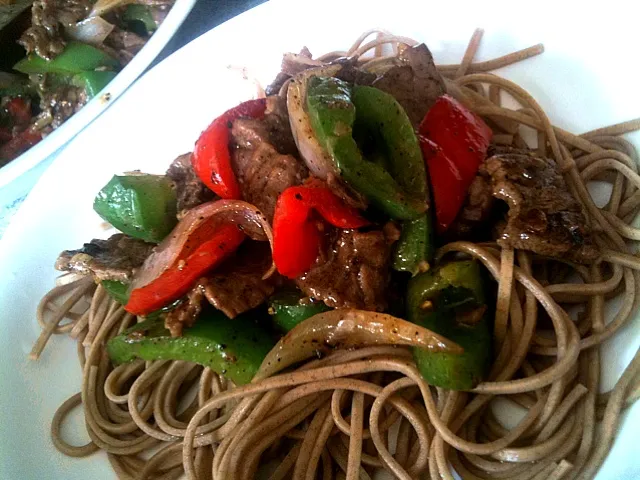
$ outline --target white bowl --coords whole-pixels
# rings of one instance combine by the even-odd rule
[[[96,96],[76,114],[40,142],[0,169],[0,209],[10,209],[12,203],[21,200],[29,191],[46,168],[53,160],[62,147],[103,112],[141,75],[169,42],[194,6],[196,0],[177,0],[169,13],[158,29],[135,57],[108,85],[101,95]],[[106,102],[105,95],[108,91],[110,99]],[[0,211],[0,220],[4,212]]]

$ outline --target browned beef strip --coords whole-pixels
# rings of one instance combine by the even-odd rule
[[[204,277],[200,278],[187,295],[182,303],[165,315],[165,327],[171,331],[172,336],[181,336],[183,327],[193,326],[202,309],[205,298],[212,305],[230,318],[234,318],[240,314],[257,307],[265,302],[282,280],[277,273],[266,279],[262,278],[271,265],[271,254],[269,246],[266,242],[246,241],[235,254],[214,271]]]
[[[327,63],[312,60],[309,50],[304,49],[300,54],[286,53],[283,57],[281,69],[272,83],[266,87],[266,95],[275,95],[279,93],[282,87],[290,78],[303,71],[312,68],[316,68]],[[336,73],[336,77],[353,84],[364,85],[371,85],[376,79],[376,75],[357,68],[357,58],[337,58],[330,62],[330,64],[339,64],[342,68]]]
[[[55,264],[57,270],[88,274],[92,274],[97,280],[113,280],[126,282],[130,280],[135,269],[141,266],[153,249],[155,245],[121,234],[116,234],[105,240],[95,239],[78,250],[66,250],[60,254]]]
[[[580,205],[570,192],[556,164],[552,160],[537,158],[526,151],[514,152],[506,153],[499,153],[487,159],[480,168],[480,175],[484,176],[491,184],[493,196],[506,202],[509,208],[505,223],[498,226],[499,234],[497,242],[502,246],[528,250],[546,256],[567,258],[580,263],[589,263],[596,259],[599,253],[592,240],[590,231]]]
[[[339,64],[342,68],[337,72],[336,77],[351,84],[364,85],[368,86],[373,84],[377,77],[376,74],[370,72],[366,72],[357,67],[358,58],[346,58],[338,58],[330,63],[333,64]]]
[[[431,53],[424,43],[414,47],[405,49],[397,56],[400,64],[392,67],[373,83],[374,86],[392,95],[402,105],[413,124],[418,125],[439,96],[443,95],[446,91],[443,79],[438,72]]]
[[[276,273],[266,280],[262,278],[271,266],[271,252],[267,242],[245,242],[235,255],[206,277],[204,285],[205,296],[211,304],[231,318],[260,305],[273,293],[281,278]]]
[[[389,281],[390,241],[381,230],[365,232],[354,230],[333,230],[328,236],[328,242],[309,272],[296,280],[296,284],[306,295],[322,301],[330,307],[339,308],[357,308],[375,311],[383,311],[387,305],[386,289]]]
[[[84,19],[91,9],[92,4],[91,0],[35,0],[32,6],[32,14],[31,27],[25,31],[19,41],[29,53],[33,52],[45,59],[50,59],[61,53],[65,46],[62,27],[74,24],[80,20]]]
[[[142,48],[146,44],[147,39],[140,36],[133,32],[122,29],[116,26],[110,34],[106,38],[104,42],[104,46],[111,51],[108,52],[115,56],[122,65],[128,64],[131,60]]]
[[[41,112],[39,116],[41,118],[46,116],[50,119],[52,128],[57,128],[65,122],[69,118],[79,111],[88,101],[87,95],[84,88],[67,85],[59,85],[55,87],[50,87],[48,81],[45,80],[40,101],[40,106]]]
[[[173,337],[178,337],[182,335],[183,328],[193,326],[202,309],[204,296],[204,283],[198,282],[194,288],[189,292],[183,302],[176,307],[165,314],[164,322],[166,327],[170,332]]]
[[[206,202],[214,200],[216,196],[210,189],[206,187],[196,174],[191,163],[191,153],[181,155],[174,160],[167,171],[167,176],[172,180],[177,199],[177,204],[178,218],[182,218],[186,211]]]
[[[291,77],[290,75],[282,71],[276,75],[274,80],[265,88],[265,92],[267,96],[277,95],[280,91],[284,85]]]
[[[259,208],[270,221],[273,217],[277,197],[288,187],[299,184],[309,175],[305,165],[290,153],[296,152],[295,146],[281,98],[276,96],[267,99],[267,112],[264,119],[239,119],[233,122],[231,133],[235,147],[232,151],[232,163],[240,185],[243,199]]]
[[[465,201],[459,213],[447,232],[447,238],[452,240],[469,239],[474,238],[478,232],[485,233],[487,229],[482,227],[493,218],[495,202],[493,195],[493,191],[490,179],[481,175],[477,175],[471,184]]]

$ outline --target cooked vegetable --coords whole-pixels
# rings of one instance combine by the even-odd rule
[[[110,296],[120,304],[122,305],[126,305],[128,301],[129,297],[129,285],[123,282],[118,281],[114,280],[102,280],[100,283]]]
[[[475,261],[454,261],[414,277],[409,283],[407,294],[407,312],[409,320],[433,331],[460,345],[465,351],[460,355],[414,348],[414,357],[421,373],[430,384],[453,390],[469,390],[479,383],[486,373],[491,356],[492,334],[490,315],[485,295],[484,278],[479,263]]]
[[[210,368],[238,385],[249,383],[257,372],[262,362],[274,344],[272,337],[254,318],[255,313],[251,312],[238,316],[232,321],[221,312],[209,308],[202,312],[198,321],[194,326],[184,329],[182,337],[172,337],[169,331],[165,329],[162,321],[148,320],[138,324],[108,342],[107,350],[112,361],[116,365],[132,361],[137,358],[145,360],[180,360],[194,362]]]
[[[229,149],[230,135],[230,123],[234,120],[241,117],[260,118],[264,116],[266,102],[264,98],[245,102],[229,110],[214,120],[200,136],[196,143],[192,157],[192,164],[196,173],[203,183],[223,199],[237,199],[241,198],[239,185],[232,167]]]
[[[427,270],[431,267],[429,263],[433,257],[434,249],[433,231],[430,213],[426,213],[417,219],[403,222],[401,234],[399,239],[395,246],[392,265],[395,270],[409,272],[413,275]]]
[[[39,133],[30,128],[29,128],[14,136],[6,143],[0,146],[0,166],[5,162],[14,158],[42,140],[42,134]]]
[[[261,213],[253,205],[240,201],[222,200],[203,204],[189,211],[172,231],[145,261],[133,280],[129,302],[125,306],[126,310],[137,315],[144,315],[156,310],[186,294],[196,280],[204,273],[212,269],[236,250],[246,236],[256,240],[267,240],[272,244],[271,228]]]
[[[427,205],[426,196],[416,195],[414,191],[407,191],[381,164],[365,160],[353,136],[353,130],[356,119],[357,111],[352,99],[351,87],[347,83],[335,78],[310,77],[309,81],[306,104],[313,130],[320,144],[329,152],[341,176],[349,185],[369,199],[372,204],[393,218],[403,220],[415,219],[425,212]],[[401,107],[397,106],[395,118],[375,118],[370,121],[377,124],[389,122],[394,126],[388,128],[389,133],[404,131],[393,124],[400,117]],[[388,108],[378,109],[371,108],[378,113],[389,112]],[[395,165],[392,172],[400,172],[403,167]],[[408,177],[403,174],[400,179],[407,181]],[[395,138],[394,134],[388,133],[388,138]],[[392,97],[388,96],[389,102],[394,101]],[[412,172],[420,168],[411,168]],[[387,131],[387,126],[380,129]]]
[[[339,178],[339,172],[329,152],[319,142],[311,123],[306,104],[308,81],[315,76],[323,76],[330,77],[336,74],[340,69],[340,65],[331,65],[329,66],[306,70],[295,76],[292,80],[287,91],[287,108],[291,130],[301,157],[303,158],[312,175],[322,180],[326,180],[331,176]]]
[[[95,16],[81,21],[75,24],[67,26],[66,25],[64,30],[67,37],[73,40],[86,43],[97,46],[101,45],[113,30],[115,26],[99,16]]]
[[[466,198],[467,190],[457,166],[442,150],[439,146],[425,137],[419,136],[420,143],[424,158],[428,168],[434,200],[438,232],[442,234],[455,219]]]
[[[274,237],[274,247],[273,256],[276,267],[279,273],[290,278],[296,278],[308,270],[318,255],[321,242],[321,233],[318,228],[317,221],[313,214],[315,212],[333,226],[344,229],[359,228],[369,223],[353,208],[348,206],[327,187],[321,182],[317,180],[301,186],[287,188],[279,197],[276,204],[273,223]]]
[[[110,296],[121,305],[126,305],[129,299],[129,284],[127,283],[115,280],[102,280],[100,283]],[[160,309],[145,315],[146,319],[157,319],[160,314],[167,312],[174,309],[185,300],[181,298],[165,306]]]
[[[107,85],[112,80],[116,77],[117,73],[110,71],[87,71],[74,75],[71,80],[71,83],[84,88],[88,99],[90,99],[98,95]]]
[[[284,336],[265,358],[255,379],[268,377],[292,365],[324,352],[339,348],[350,348],[374,345],[405,345],[414,346],[427,351],[439,351],[450,352],[452,355],[462,353],[462,349],[451,341],[423,327],[386,314],[362,310],[346,309],[335,309],[314,316],[301,323]]]
[[[82,72],[95,70],[99,68],[108,69],[115,69],[120,65],[117,61],[103,51],[97,48],[87,44],[76,42],[69,42],[66,46],[63,52],[50,61],[44,59],[34,54],[29,55],[14,66],[14,69],[25,74],[43,74],[48,73],[71,74],[76,74]]]
[[[210,225],[206,225],[192,234],[184,247],[184,251],[177,257],[177,262],[167,266],[160,276],[144,286],[133,288],[125,310],[138,315],[145,315],[158,309],[186,293],[200,276],[220,263],[236,250],[245,237],[238,227],[232,224],[215,225],[213,231]],[[153,253],[150,258],[155,257]]]
[[[429,168],[439,231],[444,231],[450,224],[461,207],[468,189],[476,174],[481,163],[485,158],[492,135],[492,131],[481,118],[469,110],[449,95],[442,95],[426,115],[419,127],[419,134],[433,142],[440,150],[434,150],[432,146],[423,141],[422,146]],[[453,169],[452,165],[456,166],[457,172]]]
[[[130,30],[137,31],[138,29],[138,25],[142,25],[145,31],[144,33],[149,34],[153,32],[157,29],[157,25],[148,6],[139,4],[132,4],[127,6],[122,17],[122,18],[128,25]]]
[[[149,175],[137,175],[119,176],[115,175],[109,182],[98,194],[95,198],[93,208],[102,218],[127,235],[154,243],[162,241],[171,231],[177,222],[176,217],[176,196],[169,179],[165,176]]]
[[[125,6],[129,4],[133,3],[134,0],[97,0],[88,16],[89,18],[91,17],[103,15],[108,12],[118,7]]]
[[[402,188],[411,195],[430,203],[425,167],[419,145],[410,120],[401,106],[391,95],[373,87],[355,86],[353,96],[353,102],[356,108],[354,132],[363,136],[370,143],[369,147],[386,158],[385,164],[387,169]],[[410,272],[414,274],[426,270],[433,254],[432,223],[430,212],[426,211],[421,217],[403,224],[401,236],[396,246],[393,262],[393,267],[397,270]]]
[[[284,331],[289,331],[305,320],[317,314],[331,309],[322,302],[317,301],[305,296],[298,290],[287,289],[278,292],[268,300],[269,312],[275,324]]]

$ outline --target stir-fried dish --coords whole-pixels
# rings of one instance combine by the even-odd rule
[[[66,273],[38,307],[43,334],[31,354],[37,358],[51,334],[67,332],[78,341],[83,374],[82,392],[68,400],[56,414],[52,429],[55,446],[64,453],[80,457],[104,449],[120,478],[172,478],[186,470],[188,478],[368,479],[380,468],[399,478],[452,478],[454,470],[464,478],[578,478],[592,478],[608,452],[621,409],[638,395],[638,355],[610,394],[599,398],[599,345],[621,328],[638,305],[638,262],[631,241],[639,231],[629,224],[640,211],[638,166],[632,145],[618,135],[638,127],[638,120],[579,136],[554,128],[529,93],[509,81],[485,72],[541,52],[539,46],[489,62],[470,63],[478,41],[472,42],[461,66],[436,66],[427,45],[383,33],[367,43],[368,32],[349,50],[313,58],[309,50],[285,55],[281,71],[263,98],[248,100],[218,116],[200,135],[192,152],[176,158],[163,176],[134,173],[114,176],[95,197],[93,210],[121,233],[61,253],[55,267]],[[91,443],[74,447],[63,440],[59,428],[68,411],[82,401]],[[525,414],[513,429],[503,426],[489,407],[496,398],[523,408]],[[584,185],[595,178],[614,184],[608,206],[597,208]],[[622,304],[612,323],[604,324],[603,304],[618,296]],[[501,106],[507,93],[521,105],[515,110]],[[381,45],[392,45],[392,55],[381,55]],[[605,429],[598,435],[593,426],[601,418]]]
[[[17,2],[13,9],[14,14],[25,9],[5,26],[0,15],[0,42],[4,48],[0,60],[0,167],[18,156],[61,125],[101,91],[136,54],[153,34],[169,12],[174,0],[37,0]],[[10,6],[0,6],[0,14],[4,14]]]

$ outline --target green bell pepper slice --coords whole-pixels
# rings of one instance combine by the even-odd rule
[[[176,224],[177,202],[175,193],[168,178],[164,176],[140,174],[141,175],[114,176],[95,198],[93,208],[101,217],[122,232],[133,237],[154,243],[159,243],[173,228]]]
[[[142,25],[145,31],[139,33],[150,34],[156,30],[158,25],[157,25],[150,10],[146,5],[136,4],[131,4],[126,7],[121,19],[123,20],[129,28],[128,29],[138,32],[137,25]]]
[[[99,94],[116,76],[118,72],[108,71],[87,71],[74,75],[71,79],[71,83],[84,89],[89,99],[93,98]]]
[[[354,132],[363,132],[376,152],[381,152],[387,158],[386,168],[403,189],[418,198],[426,199],[428,208],[430,198],[425,165],[419,143],[410,120],[403,109],[393,96],[376,88],[365,86],[355,86],[353,92],[353,100],[356,110]],[[430,211],[428,210],[416,220],[404,221],[402,228],[402,234],[396,245],[393,257],[393,268],[399,271],[408,271],[414,275],[428,269],[433,255],[433,230]]]
[[[249,383],[258,371],[263,360],[275,344],[274,337],[257,322],[254,312],[248,312],[231,320],[221,312],[211,309],[204,310],[193,327],[184,328],[182,337],[173,337],[160,320],[145,320],[113,338],[107,344],[107,351],[112,362],[117,365],[139,359],[151,361],[156,360],[180,360],[192,362],[211,368],[215,372],[224,376],[238,385]]]
[[[63,52],[51,60],[46,60],[35,54],[31,54],[14,65],[14,69],[22,73],[29,74],[43,74],[50,73],[75,74],[86,71],[91,71],[100,68],[109,69],[113,70],[119,68],[119,62],[103,51],[95,47],[84,43],[76,42],[69,42],[66,46]]]
[[[434,233],[432,219],[430,213],[425,213],[416,220],[406,221],[402,223],[402,228],[400,237],[394,248],[392,259],[392,265],[395,270],[409,272],[414,275],[428,270],[435,250],[434,243]]]
[[[310,77],[307,91],[307,106],[312,125],[320,143],[329,151],[345,181],[368,198],[374,205],[395,219],[405,220],[401,237],[395,248],[393,266],[396,270],[409,272],[413,274],[427,270],[433,254],[433,232],[429,203],[430,198],[425,166],[420,147],[411,122],[400,104],[390,95],[376,88],[357,85],[353,87],[337,78]]]
[[[113,299],[121,305],[126,305],[128,301],[129,297],[129,285],[123,282],[115,280],[102,280],[100,283],[102,286]]]
[[[414,349],[413,356],[422,375],[430,384],[452,390],[470,390],[482,381],[488,370],[492,352],[492,322],[490,310],[487,306],[485,287],[486,280],[478,261],[454,261],[414,277],[409,281],[407,293],[407,312],[409,320],[433,331],[459,344],[465,351],[460,355],[453,355],[445,353],[435,353],[420,349]]]
[[[427,198],[428,192],[425,166],[419,144],[411,123],[405,112],[398,102],[391,95],[373,87],[356,85],[353,89],[352,101],[356,112],[354,129],[369,132],[378,150],[382,152],[388,159],[387,168],[393,178],[404,191],[423,199]]]
[[[357,121],[358,111],[353,100],[352,87],[344,81],[331,77],[311,77],[308,81],[306,105],[313,130],[319,142],[331,155],[342,178],[357,191],[365,195],[373,205],[393,218],[403,220],[410,220],[419,217],[427,208],[425,197],[403,187],[412,184],[408,175],[402,174],[400,179],[395,178],[380,162],[367,161],[363,156],[353,136],[354,125]],[[386,118],[379,130],[390,131],[384,141],[397,140],[393,134],[403,129],[383,127],[386,123]],[[392,172],[398,173],[402,168],[393,166]],[[399,110],[394,110],[398,117],[402,109],[398,106]],[[398,156],[404,159],[405,149]],[[372,122],[380,124],[379,119],[373,119]],[[364,129],[369,124],[361,122]],[[393,152],[394,148],[389,148],[389,152]],[[395,123],[390,119],[391,124]]]
[[[288,332],[305,320],[317,314],[331,309],[322,302],[310,300],[297,290],[282,290],[271,297],[268,301],[268,311],[276,325],[283,331]]]

